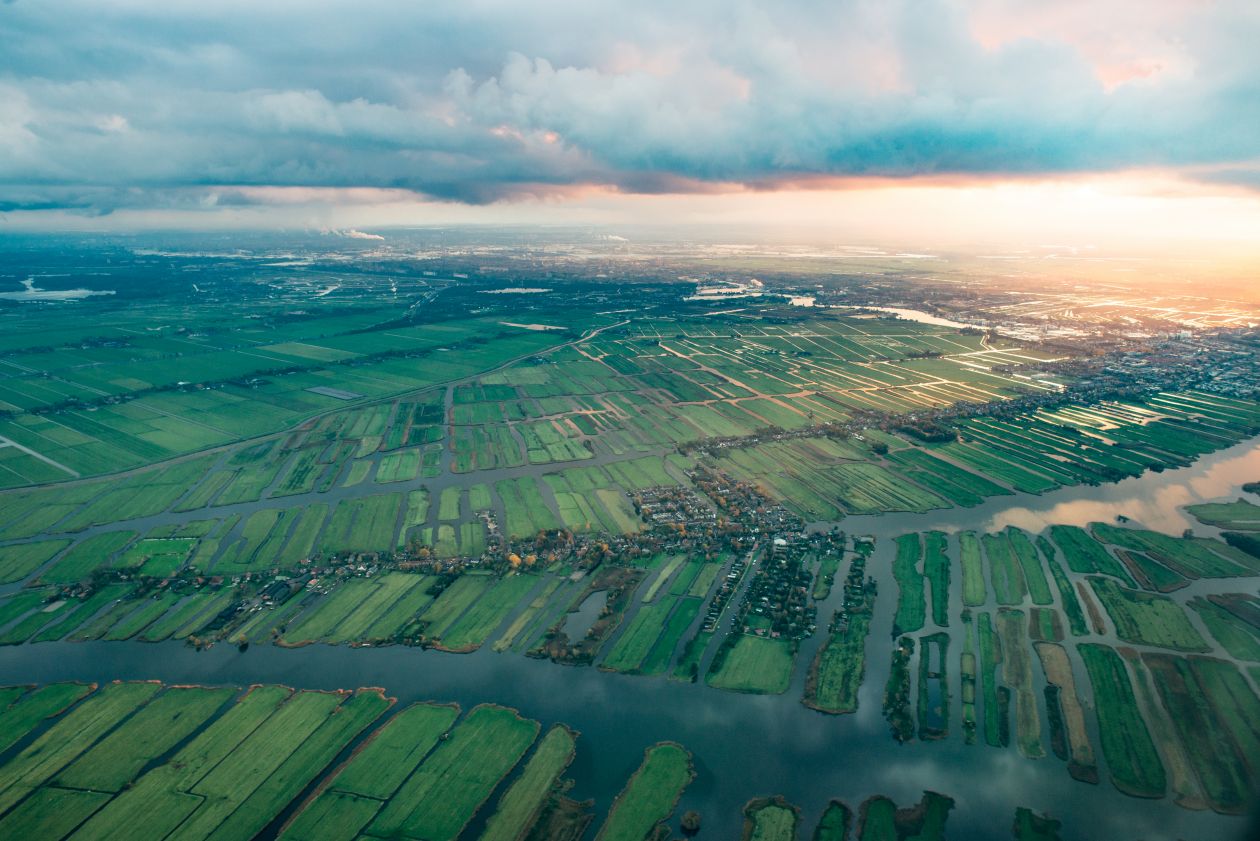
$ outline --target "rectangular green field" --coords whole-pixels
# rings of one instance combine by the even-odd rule
[[[451,732],[450,738],[441,744],[402,785],[369,827],[368,834],[382,837],[455,838],[535,740],[539,729],[537,722],[521,718],[515,711],[491,705],[483,705],[474,709]]]
[[[792,645],[786,641],[742,634],[738,634],[733,643],[724,643],[725,655],[720,651],[715,658],[705,682],[711,686],[732,691],[759,694],[781,694],[786,691],[789,685],[794,664],[795,652]]]
[[[464,614],[444,629],[441,638],[441,646],[450,650],[467,651],[481,646],[493,631],[497,629],[516,606],[532,591],[539,581],[538,576],[523,574],[510,574],[500,579],[478,597]]]

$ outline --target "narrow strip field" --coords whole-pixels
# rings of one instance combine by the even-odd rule
[[[502,796],[481,837],[481,841],[519,841],[533,825],[545,804],[548,795],[557,784],[561,775],[572,761],[575,751],[576,734],[563,725],[556,725],[545,735],[519,776]]]
[[[660,743],[647,750],[643,762],[616,799],[606,820],[596,836],[597,841],[641,841],[649,836],[657,825],[670,816],[684,789],[695,776],[690,754],[679,745],[672,743]]]
[[[926,613],[924,581],[924,575],[920,568],[923,554],[921,537],[917,532],[896,537],[896,554],[893,564],[893,573],[898,585],[899,594],[893,629],[893,636],[920,631],[923,627]]]
[[[1164,768],[1149,734],[1146,723],[1139,709],[1125,664],[1117,653],[1109,647],[1096,644],[1082,644],[1078,648],[1089,675],[1098,717],[1103,752],[1114,785],[1122,792],[1135,796],[1156,798],[1164,796],[1166,786]]]
[[[1033,690],[1033,676],[1029,643],[1026,632],[1025,616],[1021,611],[1001,609],[997,617],[998,632],[1002,642],[1003,658],[1002,670],[1003,680],[1014,693],[1014,714],[1016,729],[1016,742],[1021,754],[1029,758],[1039,758],[1045,755],[1040,740],[1041,728],[1036,697]]]
[[[942,628],[949,626],[949,593],[951,576],[950,561],[947,552],[947,539],[945,533],[938,531],[924,533],[924,574],[930,586],[933,623]]]
[[[988,598],[980,542],[975,532],[963,532],[958,535],[963,578],[963,604],[970,607],[983,606]]]
[[[1074,676],[1065,649],[1058,644],[1039,642],[1035,647],[1048,682],[1059,690],[1058,699],[1062,714],[1070,756],[1068,770],[1074,778],[1094,783],[1098,781],[1097,764],[1086,726],[1083,706],[1077,693]]]

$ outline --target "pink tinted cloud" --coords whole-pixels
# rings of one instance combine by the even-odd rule
[[[1010,2],[1006,0],[978,0],[971,8],[968,18],[971,33],[982,46],[992,51],[1024,39],[1054,40],[1074,47],[1090,65],[1102,86],[1109,91],[1127,82],[1163,76],[1183,79],[1194,71],[1194,63],[1181,35],[1198,18],[1211,12],[1214,4],[1206,0],[1116,0],[1102,4],[1093,0],[1057,0],[1053,2]]]

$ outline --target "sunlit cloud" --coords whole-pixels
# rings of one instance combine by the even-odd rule
[[[818,204],[825,193],[835,214],[858,202],[877,219],[889,205],[918,200],[936,209],[964,207],[976,195],[1041,222],[1048,208],[1077,215],[1084,182],[1109,184],[1095,206],[1144,216],[1156,190],[1182,193],[1190,206],[1216,194],[1248,223],[1255,211],[1233,188],[1254,190],[1260,153],[1259,10],[1249,2],[1041,3],[1032,0],[643,4],[378,3],[367,14],[330,2],[203,5],[64,2],[5,5],[0,33],[0,209],[16,216],[59,209],[96,218],[157,212],[247,215],[252,204],[286,208],[286,224],[339,211],[419,209],[410,216],[532,219],[539,204],[561,217],[557,204],[596,213],[619,202],[629,216],[644,204],[706,207],[705,196],[739,197],[730,213]],[[1134,191],[1127,206],[1113,192],[1118,184]],[[1165,203],[1159,212],[1193,223]]]

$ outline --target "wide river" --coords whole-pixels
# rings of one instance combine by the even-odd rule
[[[1193,523],[1180,508],[1193,502],[1236,497],[1243,482],[1260,480],[1260,442],[1254,440],[1207,457],[1189,467],[1099,487],[1068,488],[1041,496],[1017,495],[997,498],[975,508],[922,514],[848,518],[842,524],[851,534],[876,534],[879,544],[868,570],[880,584],[858,713],[837,718],[808,710],[800,703],[806,668],[823,635],[804,644],[789,692],[781,696],[747,696],[659,678],[628,677],[484,650],[461,656],[401,647],[354,649],[319,645],[294,650],[257,645],[242,654],[228,644],[200,653],[178,642],[49,643],[0,648],[0,683],[67,680],[158,679],[169,682],[233,683],[276,682],[307,688],[383,687],[403,703],[424,699],[460,702],[466,709],[482,701],[510,705],[545,725],[563,721],[582,732],[571,776],[578,781],[573,796],[594,799],[602,816],[651,743],[675,739],[694,753],[697,775],[678,807],[702,813],[705,838],[738,838],[742,805],[752,797],[781,794],[804,810],[800,838],[808,838],[828,799],[840,798],[854,808],[869,795],[886,794],[903,807],[915,804],[925,788],[949,795],[957,802],[946,826],[952,839],[1010,839],[1015,806],[1024,805],[1063,820],[1063,839],[1227,841],[1248,836],[1245,820],[1182,809],[1169,800],[1139,800],[1117,793],[1107,777],[1097,732],[1091,732],[1103,779],[1099,786],[1076,782],[1048,749],[1046,759],[1026,760],[1015,750],[963,744],[958,657],[961,647],[959,570],[953,575],[949,669],[951,703],[948,740],[896,744],[879,709],[887,675],[896,588],[890,573],[891,537],[909,530],[997,529],[1010,524],[1039,531],[1045,524],[1114,521],[1117,514],[1174,534],[1191,525],[1202,535],[1215,531]],[[1197,582],[1195,592],[1250,590],[1254,582]],[[841,594],[839,585],[818,613],[824,627]],[[1043,729],[1046,721],[1039,668],[1035,668]],[[1077,683],[1089,684],[1078,665]]]

